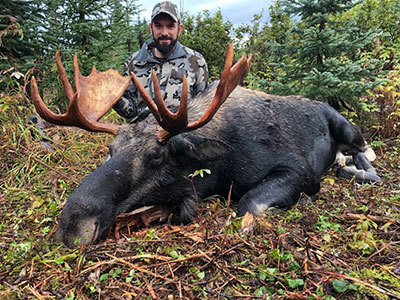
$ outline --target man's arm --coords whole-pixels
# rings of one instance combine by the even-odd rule
[[[113,107],[116,112],[123,117],[129,121],[134,119],[137,116],[138,112],[137,108],[135,104],[135,98],[137,98],[137,90],[135,86],[132,81],[128,87],[125,91],[123,95],[116,103]]]
[[[131,80],[130,84],[120,99],[116,103],[113,108],[120,115],[125,118],[129,122],[134,121],[137,117],[139,112],[137,107],[138,97],[138,93],[137,89],[132,80]],[[129,75],[133,71],[130,66],[130,63],[137,53],[132,54],[124,64],[124,74],[125,76]]]
[[[198,70],[196,74],[197,78],[196,83],[194,87],[194,95],[196,95],[200,93],[206,89],[208,85],[209,76],[207,64],[205,60],[201,55],[201,59],[199,61],[198,66]]]

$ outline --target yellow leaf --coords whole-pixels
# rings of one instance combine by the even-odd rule
[[[326,178],[323,180],[331,185],[333,185],[335,182],[336,181],[332,178]]]
[[[329,234],[325,234],[323,237],[324,241],[329,242],[327,243],[331,242],[331,236]]]
[[[388,222],[386,223],[383,225],[382,225],[380,229],[384,231],[385,232],[387,232],[389,226],[390,228],[390,226],[394,224],[392,222]]]
[[[43,203],[43,199],[41,197],[37,197],[33,203],[32,206],[32,208],[36,208],[40,207]]]

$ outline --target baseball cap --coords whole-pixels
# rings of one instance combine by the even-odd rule
[[[153,9],[151,17],[151,22],[157,16],[162,13],[168,14],[174,21],[179,22],[180,22],[181,18],[180,12],[179,11],[177,5],[169,1],[164,1],[156,4]]]

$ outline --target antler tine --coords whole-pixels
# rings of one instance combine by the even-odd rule
[[[249,70],[252,56],[250,55],[247,60],[244,53],[237,63],[232,67],[231,67],[233,60],[233,45],[229,44],[227,48],[227,52],[225,62],[225,66],[219,83],[214,97],[209,107],[200,119],[194,122],[190,123],[185,131],[193,130],[205,125],[211,120],[221,105],[223,104],[230,94],[247,74]]]
[[[162,97],[161,90],[159,85],[157,76],[154,69],[152,71],[152,76],[154,92],[154,101],[150,96],[145,89],[134,73],[131,74],[136,86],[144,101],[157,120],[159,124],[165,131],[170,132],[177,132],[182,129],[186,128],[187,124],[188,124],[187,111],[188,93],[187,80],[185,76],[183,77],[183,81],[180,104],[177,112],[173,113],[169,110],[164,101]]]
[[[97,122],[115,103],[120,98],[130,82],[130,76],[122,76],[115,70],[110,70],[103,72],[98,72],[94,67],[89,77],[82,76],[79,70],[77,55],[74,56],[74,64],[76,93],[75,94],[67,78],[65,70],[62,65],[59,51],[56,52],[56,63],[59,75],[66,92],[68,98],[70,102],[66,113],[61,115],[56,114],[50,111],[45,104],[39,94],[35,78],[32,76],[31,89],[31,94],[34,105],[39,115],[47,121],[58,125],[71,126],[76,126],[91,131],[115,134],[120,126],[113,124],[105,124]]]
[[[142,97],[145,103],[158,122],[159,124],[161,121],[161,119],[159,114],[158,109],[156,105],[153,100],[137,77],[133,72],[131,72],[131,76],[133,80],[138,91]]]
[[[155,96],[154,101],[157,106],[159,114],[161,118],[162,124],[160,124],[166,131],[170,132],[174,132],[186,127],[188,123],[187,114],[187,104],[188,96],[187,81],[185,75],[183,78],[183,82],[180,103],[178,111],[176,113],[172,113],[167,107],[162,97],[160,88],[155,70],[153,68],[152,72],[154,92]]]
[[[53,112],[49,110],[40,96],[37,86],[36,80],[34,76],[32,76],[31,85],[31,97],[36,110],[41,117],[47,121],[51,123],[53,123],[57,125],[62,125],[66,126],[71,125],[66,120],[66,114],[61,115],[53,113]]]
[[[73,59],[74,78],[75,86],[76,87],[79,82],[81,77],[83,77],[80,72],[79,66],[78,63],[77,53],[75,53]]]
[[[60,54],[60,50],[57,50],[55,57],[57,69],[58,69],[59,76],[64,87],[67,97],[71,103],[73,99],[74,93],[70,83],[68,79],[64,68],[61,61]]]

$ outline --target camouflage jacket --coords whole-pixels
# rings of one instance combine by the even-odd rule
[[[169,57],[165,59],[160,59],[155,56],[153,50],[155,46],[153,41],[144,44],[141,50],[135,53],[125,62],[124,69],[125,76],[132,72],[136,75],[150,95],[154,99],[154,92],[151,71],[155,69],[158,79],[164,100],[168,106],[179,104],[183,79],[183,75],[186,76],[189,88],[189,99],[201,92],[207,87],[208,81],[208,72],[207,65],[202,55],[195,51],[178,43]],[[122,116],[130,122],[140,121],[148,115],[148,110],[133,82],[131,83],[119,101],[114,105],[114,109]]]

